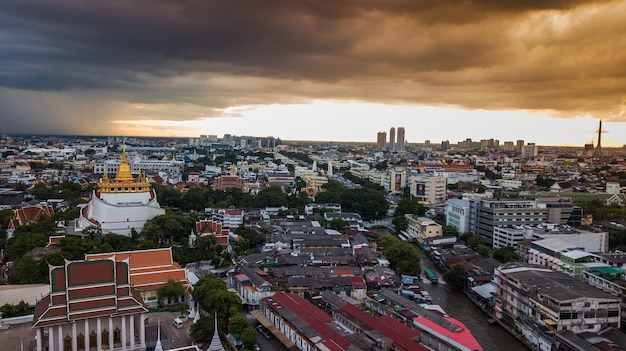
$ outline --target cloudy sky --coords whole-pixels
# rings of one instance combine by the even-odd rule
[[[594,140],[600,117],[603,121],[603,145],[626,145],[626,1],[544,0],[504,1],[482,0],[331,0],[125,0],[103,1],[71,0],[1,0],[0,5],[0,132],[111,135],[197,136],[201,134],[270,135],[284,139],[354,141],[375,141],[377,132],[404,125],[408,142],[495,138],[502,141],[521,139],[542,144],[582,145]]]

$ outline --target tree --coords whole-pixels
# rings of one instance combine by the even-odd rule
[[[245,328],[249,327],[248,324],[246,317],[236,316],[231,318],[228,326],[228,330],[230,334],[234,334],[241,335],[245,329]]]
[[[176,207],[176,208],[180,207],[182,202],[181,197],[182,197],[180,191],[174,187],[170,186],[166,186],[155,184],[153,186],[157,194],[157,199],[160,205],[164,207]]]
[[[255,197],[253,201],[253,206],[258,208],[273,207],[286,206],[288,203],[288,199],[287,195],[283,192],[281,188],[276,186],[270,186],[260,191]]]
[[[463,289],[465,285],[466,269],[464,265],[460,263],[457,263],[453,265],[452,264],[451,268],[444,272],[443,276],[444,280],[454,288],[459,290]]]
[[[31,312],[28,304],[22,300],[16,305],[11,304],[7,303],[0,307],[0,314],[2,318],[8,318],[27,315],[31,314]]]
[[[415,246],[407,242],[402,241],[392,236],[385,236],[378,241],[379,246],[383,248],[385,257],[389,260],[391,268],[395,269],[398,274],[405,274],[418,276],[421,272],[419,252]]]
[[[217,312],[219,318],[224,322],[228,321],[230,317],[236,314],[242,307],[242,303],[238,296],[234,293],[227,291],[227,284],[221,279],[218,276],[210,274],[202,278],[195,286],[193,294],[194,299],[197,301],[204,310],[213,313]]]
[[[211,341],[214,331],[214,318],[210,317],[202,317],[196,323],[191,325],[190,335],[195,342],[208,343]]]
[[[83,235],[87,236],[88,238],[93,239],[102,236],[102,229],[96,226],[92,225],[90,225],[83,229]]]
[[[184,294],[185,289],[183,283],[177,280],[173,279],[169,279],[166,283],[157,290],[157,297],[159,301],[166,299],[177,299]]]
[[[515,250],[516,249],[509,245],[508,246],[496,249],[493,250],[491,254],[493,258],[498,260],[503,263],[512,262],[514,262],[518,260],[518,256],[515,251]]]
[[[392,223],[394,226],[396,231],[400,232],[401,231],[406,230],[408,226],[408,222],[407,218],[403,215],[397,215],[392,219]]]
[[[9,279],[9,284],[29,284],[46,283],[48,279],[47,270],[43,271],[40,268],[40,262],[36,260],[30,255],[24,255],[15,260]]]
[[[421,270],[420,267],[420,259],[418,250],[412,244],[402,241],[398,244],[393,246],[388,250],[385,250],[385,256],[389,261],[392,268],[396,270],[398,274],[403,274],[419,276]]]
[[[241,334],[241,339],[244,351],[254,351],[256,346],[258,342],[257,335],[253,328],[249,327],[246,327]]]
[[[340,230],[344,228],[345,228],[345,222],[340,218],[333,218],[330,222],[330,228],[336,230]]]
[[[198,211],[203,211],[207,207],[208,199],[208,193],[207,189],[194,187],[187,190],[182,197],[181,204],[181,209],[185,211],[193,210]]]

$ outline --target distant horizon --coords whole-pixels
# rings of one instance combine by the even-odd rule
[[[9,136],[32,137],[42,137],[77,138],[135,138],[158,139],[197,139],[201,136],[152,136],[130,135],[106,135],[84,134],[51,134],[29,133],[12,133],[0,132],[0,134]],[[377,140],[370,141],[326,140],[284,139],[278,136],[274,136],[270,135],[266,136],[250,135],[246,134],[224,133],[236,137],[252,137],[261,139],[270,137],[285,143],[331,143],[354,144],[368,144],[377,145]],[[554,147],[577,148],[584,148],[586,145],[571,145],[543,144],[533,143],[539,147]],[[501,140],[496,138],[482,139],[470,139],[474,142],[478,142],[482,140],[488,140],[492,139],[500,141],[498,148],[502,148],[504,142],[508,141],[515,142],[523,139],[509,140]],[[425,144],[426,140],[419,142],[411,142],[405,140],[405,145],[421,145]],[[606,146],[602,145],[602,148],[617,149],[626,147],[626,144],[621,146]],[[460,142],[464,142],[467,138],[454,142],[450,140],[450,146],[455,146]],[[430,140],[431,145],[440,145],[442,141],[438,142]],[[206,134],[209,135],[217,135],[218,139],[223,140],[224,134],[220,135],[214,134]],[[525,145],[534,142],[525,140]],[[598,145],[593,144],[595,148]]]

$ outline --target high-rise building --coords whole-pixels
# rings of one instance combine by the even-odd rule
[[[523,147],[524,147],[525,142],[523,141],[525,140],[517,140],[516,143],[516,150],[519,152],[521,152]]]
[[[523,146],[521,151],[522,157],[529,159],[532,159],[537,156],[538,153],[538,149],[535,143],[528,143],[527,145]]]
[[[404,127],[398,127],[397,132],[397,138],[396,147],[396,151],[401,152],[405,151],[404,150],[405,136],[405,131]]]
[[[384,151],[386,147],[386,132],[378,132],[377,137],[377,150],[382,151]]]
[[[395,142],[396,138],[396,132],[395,127],[391,127],[389,135],[389,143],[388,150],[391,152],[395,152],[396,150],[396,146]]]
[[[450,142],[447,140],[445,140],[441,142],[441,149],[444,150],[444,151],[449,149],[450,147]]]

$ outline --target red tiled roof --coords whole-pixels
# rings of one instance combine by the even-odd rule
[[[15,210],[13,219],[10,223],[10,227],[14,229],[22,225],[37,221],[40,218],[45,215],[50,216],[54,214],[54,206],[47,204],[41,204],[34,206],[28,206]]]
[[[342,310],[358,319],[369,327],[379,332],[393,340],[397,349],[408,351],[427,351],[427,348],[417,343],[416,341],[419,336],[419,332],[404,325],[390,316],[383,316],[377,319],[369,315],[351,304],[346,304],[342,309]]]
[[[68,323],[72,319],[119,314],[119,309],[123,309],[125,313],[146,312],[141,296],[135,293],[136,289],[129,289],[128,280],[128,269],[119,269],[119,267],[128,265],[124,262],[117,262],[110,260],[99,260],[97,261],[76,261],[66,262],[64,266],[53,267],[51,273],[51,293],[47,295],[37,302],[35,309],[35,316],[33,326],[55,325]],[[118,274],[113,274],[117,268]],[[120,273],[125,273],[125,276],[120,276]]]
[[[134,269],[149,268],[169,265],[173,264],[172,254],[170,248],[158,248],[160,249],[155,249],[131,251],[93,254],[86,254],[85,259],[89,261],[103,259],[112,257],[116,261],[123,261],[129,259],[129,267],[132,272]]]
[[[326,340],[322,343],[331,350],[346,350],[352,343],[342,336],[326,324],[332,322],[334,319],[316,307],[300,296],[296,294],[278,292],[272,296],[272,299],[277,301],[304,321],[318,332]]]

